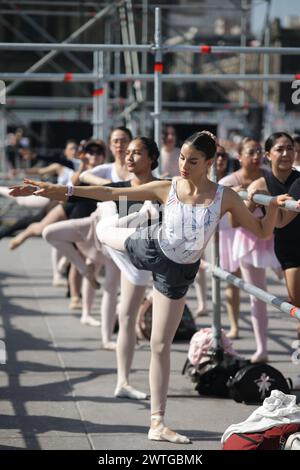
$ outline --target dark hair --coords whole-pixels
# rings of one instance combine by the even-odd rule
[[[153,139],[147,137],[141,136],[143,137],[137,137],[133,140],[137,140],[141,142],[144,146],[145,147],[152,162],[151,166],[151,170],[153,170],[158,167],[158,161],[160,153],[158,147],[156,143]]]
[[[92,152],[96,152],[100,155],[104,155],[105,158],[106,154],[106,146],[103,140],[99,139],[95,140],[89,140],[83,147],[82,151],[85,153]]]
[[[130,140],[130,142],[133,138],[133,136],[131,132],[127,127],[123,126],[119,126],[117,127],[112,129],[109,136],[109,142],[111,139],[111,137],[113,133],[114,132],[118,130],[122,131],[127,134],[127,135]]]
[[[195,149],[204,153],[206,157],[206,161],[207,160],[214,158],[216,152],[217,146],[216,141],[212,134],[205,131],[200,131],[202,132],[197,132],[185,140],[185,144],[193,145]]]
[[[300,144],[300,135],[298,134],[293,134],[292,138],[293,138],[294,143]]]
[[[268,152],[269,152],[279,138],[284,137],[285,137],[290,140],[291,143],[294,144],[294,140],[293,139],[288,133],[284,132],[275,132],[269,136],[265,143],[265,151]]]
[[[76,140],[72,139],[68,139],[65,144],[65,148],[70,144],[76,144],[74,145],[78,146],[78,144]]]
[[[216,156],[223,156],[225,158],[229,159],[229,155],[226,151],[224,147],[224,146],[217,144],[216,152]]]
[[[176,139],[177,141],[177,133],[175,127],[172,124],[166,125],[163,127],[162,134],[162,140],[164,144],[166,141],[166,140],[168,133],[168,129],[171,128],[175,131]]]
[[[246,144],[250,142],[257,142],[259,143],[257,139],[251,136],[246,136],[248,137],[244,137],[238,145],[238,146],[237,150],[239,155],[241,154]]]

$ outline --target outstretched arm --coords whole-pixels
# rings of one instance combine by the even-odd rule
[[[85,170],[84,174],[80,175],[79,180],[84,183],[91,185],[103,185],[107,184],[111,182],[111,180],[94,175],[92,172],[86,171]]]
[[[26,170],[25,171],[26,174],[30,175],[49,176],[58,174],[62,166],[59,163],[55,162],[45,167],[39,168],[30,168]]]
[[[10,190],[9,195],[13,197],[17,197],[21,196],[24,197],[29,196],[36,195],[42,186],[49,192],[49,196],[44,194],[44,196],[50,199],[58,201],[67,201],[67,187],[50,183],[42,182],[37,182],[40,184],[35,184],[34,180],[24,179],[25,184],[19,185],[10,186],[9,188]]]
[[[22,196],[23,197],[34,195],[35,191],[37,191],[38,188],[39,187],[28,184],[25,184],[21,185],[17,185],[11,186],[9,187],[10,191],[9,192],[9,196],[16,197]]]
[[[158,200],[164,203],[167,199],[171,183],[171,181],[154,181],[137,187],[125,188],[116,188],[93,186],[74,186],[73,196],[77,196],[101,201],[118,200],[120,196],[126,197],[130,200],[136,201],[149,200]],[[24,183],[39,188],[33,193],[51,199],[61,201],[66,199],[67,187],[65,186],[30,180],[31,179],[24,179]],[[26,186],[16,186],[11,188],[10,195],[19,197],[21,188],[26,188]]]
[[[292,200],[293,198],[285,194],[275,197],[270,203],[267,209],[266,215],[261,219],[257,219],[247,208],[240,197],[233,191],[229,188],[225,188],[224,191],[225,191],[222,205],[222,212],[224,213],[228,211],[232,214],[233,219],[241,226],[247,229],[253,233],[258,237],[264,239],[268,239],[273,233],[276,224],[278,212],[278,208],[281,207],[286,200]]]

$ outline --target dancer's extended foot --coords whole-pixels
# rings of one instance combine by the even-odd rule
[[[95,268],[94,264],[87,264],[86,266],[86,270],[84,274],[84,275],[89,281],[94,288],[95,289],[99,289],[100,287],[100,283],[96,280],[95,273]]]
[[[238,339],[239,337],[239,331],[235,329],[229,329],[231,330],[227,333],[226,334],[227,338],[231,339],[235,340],[233,339]]]
[[[103,349],[106,350],[111,351],[115,351],[116,349],[116,342],[112,341],[107,341],[109,342],[103,343]]]
[[[97,320],[92,317],[93,316],[87,315],[86,316],[82,316],[80,320],[81,323],[86,325],[95,327],[99,327],[101,323]]]
[[[159,213],[158,211],[151,201],[147,200],[146,200],[143,205],[139,212],[141,216],[141,214],[146,214],[147,218],[151,220],[157,219],[159,217]]]
[[[268,362],[268,355],[265,353],[256,353],[251,357],[250,362],[253,363],[263,363]]]
[[[147,398],[147,394],[144,393],[134,388],[128,384],[122,386],[115,389],[114,396],[118,398],[127,398],[137,400],[143,400]]]
[[[23,238],[19,235],[17,235],[9,242],[9,246],[10,250],[14,250],[15,249],[19,246],[24,242]]]
[[[162,441],[166,441],[174,443],[185,444],[191,443],[191,440],[186,436],[180,434],[170,429],[164,425],[163,421],[159,420],[155,420],[151,419],[151,426],[148,433],[148,439],[151,440]]]

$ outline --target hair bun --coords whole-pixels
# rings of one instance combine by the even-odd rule
[[[217,141],[217,137],[212,133],[209,131],[205,130],[200,132],[201,134],[205,134],[212,138],[216,143]]]

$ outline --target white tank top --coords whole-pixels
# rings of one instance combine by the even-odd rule
[[[220,185],[217,186],[217,190],[213,202],[207,206],[200,204],[193,205],[181,202],[177,197],[176,186],[177,180],[173,179],[169,194],[168,199],[164,207],[163,221],[158,234],[158,242],[164,254],[170,259],[175,262],[183,264],[188,264],[193,263],[199,260],[220,219],[221,211],[221,205],[224,187]]]

